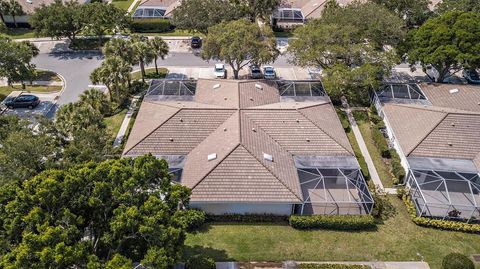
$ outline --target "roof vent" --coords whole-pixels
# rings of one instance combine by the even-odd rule
[[[452,142],[448,142],[449,147],[450,146],[453,146],[453,143]]]
[[[217,158],[217,154],[215,153],[211,153],[213,154],[209,154],[207,157],[207,160],[210,161],[215,160]]]
[[[263,88],[262,85],[258,84],[255,84],[255,87],[260,90],[264,89]]]
[[[227,130],[227,128],[223,128],[223,131],[226,132]]]
[[[310,139],[308,138],[305,139],[307,140],[305,141],[310,142]]]
[[[265,160],[273,162],[273,156],[269,154],[265,153],[263,153],[263,157]]]
[[[254,128],[251,129],[253,130],[251,131],[256,132],[256,129]]]
[[[183,118],[180,118],[180,122],[183,122]]]
[[[229,98],[225,97],[224,96],[224,100],[227,100]]]
[[[169,138],[169,141],[172,142],[175,140],[173,138]]]
[[[248,98],[252,101],[254,100],[253,97]]]
[[[215,84],[214,86],[213,84],[213,89],[217,89],[220,88],[221,85],[219,84]]]
[[[297,117],[296,122],[299,123],[299,119]]]
[[[459,90],[455,88],[456,89],[453,89],[449,90],[450,94],[458,93],[459,91]]]
[[[452,122],[452,126],[454,127],[455,126],[455,122]]]
[[[26,0],[27,3],[32,4],[33,3],[32,0]]]

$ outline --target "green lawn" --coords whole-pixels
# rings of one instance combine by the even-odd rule
[[[36,70],[36,73],[34,78],[33,79],[33,80],[46,81],[52,81],[59,82],[63,81],[61,79],[55,72],[43,70]]]
[[[451,252],[460,252],[468,255],[480,252],[480,235],[438,230],[416,226],[410,219],[403,202],[395,196],[390,196],[390,200],[396,209],[396,215],[378,226],[378,231],[352,232],[328,231],[324,230],[310,231],[298,231],[285,224],[217,224],[207,225],[200,232],[188,234],[186,242],[187,247],[186,256],[201,253],[211,256],[218,260],[257,261],[279,261],[290,260],[313,261],[419,261],[423,256],[433,269],[440,268],[442,258]]]
[[[37,92],[40,93],[57,92],[61,90],[63,86],[34,86],[26,85],[26,88],[24,89],[19,85],[15,85],[13,86],[0,86],[0,101],[1,101],[13,91]]]
[[[389,188],[393,187],[393,180],[391,172],[391,167],[390,160],[383,158],[377,148],[372,137],[371,126],[369,121],[362,119],[365,117],[357,117],[362,112],[356,112],[354,115],[359,128],[365,141],[365,143],[372,159],[377,170],[379,176],[385,188]],[[366,112],[364,116],[367,117]]]
[[[115,6],[120,9],[127,11],[130,6],[134,1],[135,0],[115,0],[111,3]]]
[[[149,68],[145,69],[146,77],[146,79],[154,79],[165,78],[165,77],[168,73],[168,69],[166,68],[159,67],[158,69],[159,73],[157,76],[155,68]],[[141,74],[140,70],[139,70],[132,73],[132,80],[140,80],[141,78]]]
[[[36,37],[33,29],[25,28],[9,28],[8,33],[7,31],[6,35],[13,39],[17,39],[34,38]]]
[[[107,130],[112,136],[114,138],[116,137],[123,121],[126,115],[128,110],[127,108],[123,108],[123,109],[119,111],[115,114],[109,117],[106,117],[104,120],[105,125],[107,126]]]

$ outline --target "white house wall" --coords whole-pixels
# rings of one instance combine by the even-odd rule
[[[195,203],[193,202],[189,204],[193,208],[197,208],[202,210],[210,214],[219,215],[230,213],[233,214],[263,214],[286,215],[292,215],[292,204],[266,204],[260,203],[256,204],[252,203]]]

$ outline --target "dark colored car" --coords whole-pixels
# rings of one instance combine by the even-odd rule
[[[480,84],[480,76],[476,70],[472,69],[466,69],[463,71],[463,75],[465,79],[466,79],[468,83],[473,84]]]
[[[191,48],[195,49],[196,48],[200,48],[202,44],[202,41],[200,37],[195,37],[195,36],[191,38]]]
[[[255,79],[259,79],[263,78],[263,75],[261,70],[259,66],[257,65],[251,65],[249,69],[250,73],[250,78]]]
[[[15,97],[8,100],[5,103],[6,106],[11,109],[20,108],[27,108],[32,109],[36,107],[40,104],[40,100],[37,96],[31,95],[20,95],[17,97]]]

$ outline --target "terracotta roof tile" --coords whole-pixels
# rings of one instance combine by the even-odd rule
[[[456,109],[475,112],[480,112],[480,86],[466,85],[438,84],[422,84],[420,86],[422,90],[433,105],[433,106]],[[457,88],[458,92],[454,93],[449,92],[449,91]]]
[[[258,106],[267,104],[278,103],[280,98],[278,90],[275,86],[275,82],[271,81],[251,81],[247,82],[243,82],[239,83],[239,102],[240,108],[245,108]],[[258,85],[261,88],[257,88]]]

